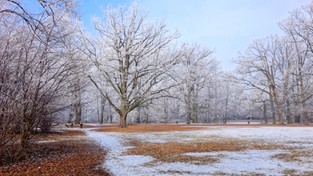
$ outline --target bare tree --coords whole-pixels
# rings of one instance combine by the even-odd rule
[[[177,62],[169,47],[168,47],[171,42],[178,37],[178,34],[169,32],[169,31],[164,23],[149,23],[146,19],[147,14],[140,11],[134,3],[128,10],[121,8],[114,9],[110,8],[104,12],[106,18],[104,23],[99,20],[95,20],[95,26],[101,37],[97,47],[99,53],[93,61],[96,69],[101,76],[101,79],[107,83],[109,87],[102,88],[97,79],[91,75],[89,77],[95,86],[98,88],[102,95],[120,116],[120,127],[126,127],[127,114],[146,102],[164,95],[163,93],[173,86],[164,84],[171,76],[166,74]],[[141,83],[140,96],[137,87],[139,82]]]
[[[193,123],[198,123],[198,112],[200,108],[199,95],[203,88],[207,86],[210,75],[209,73],[215,72],[217,65],[216,61],[211,57],[214,51],[208,48],[201,46],[197,44],[191,45],[184,44],[181,49],[182,56],[181,57],[181,62],[178,68],[177,68],[175,76],[180,90],[183,96],[182,98],[185,105],[186,119],[187,124],[191,124],[191,119]]]
[[[256,89],[269,95],[270,99],[275,105],[277,109],[278,119],[280,124],[284,123],[286,113],[284,110],[284,106],[290,93],[290,78],[292,62],[294,56],[293,52],[293,48],[288,42],[285,38],[280,39],[277,37],[270,37],[263,40],[255,41],[248,49],[246,54],[236,61],[239,65],[238,70],[239,75],[242,75],[237,79],[254,89]]]
[[[14,126],[15,131],[8,131],[12,134],[20,133],[20,145],[18,157],[22,157],[31,137],[31,133],[38,124],[42,130],[48,130],[47,124],[51,122],[54,113],[63,108],[63,104],[61,105],[58,101],[66,91],[67,84],[66,81],[70,74],[71,67],[69,67],[70,60],[66,59],[72,54],[66,48],[66,38],[71,36],[71,29],[67,29],[64,25],[70,21],[70,14],[64,11],[64,6],[61,5],[63,1],[37,1],[41,5],[43,9],[39,15],[32,15],[26,9],[21,6],[20,1],[13,1],[9,0],[0,2],[3,6],[0,7],[0,21],[2,28],[0,36],[1,50],[1,62],[0,67],[5,77],[1,78],[1,102],[2,116],[4,121],[12,123],[8,127]],[[65,4],[70,1],[64,2]]]
[[[313,26],[311,22],[313,19],[312,14],[313,16],[312,2],[310,5],[302,7],[293,11],[288,18],[281,23],[280,26],[290,38],[296,51],[295,68],[293,72],[295,76],[296,87],[295,91],[296,97],[296,104],[300,104],[301,113],[305,124],[309,123],[308,105],[308,101],[312,98],[313,94],[313,90],[311,84],[312,80],[313,66],[312,58],[313,50],[313,39],[312,41],[313,32],[312,28]]]

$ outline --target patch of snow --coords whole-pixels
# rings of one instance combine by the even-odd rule
[[[90,130],[86,130],[86,134],[95,140],[102,146],[106,148],[111,151],[116,151],[123,150],[123,147],[121,143],[119,138],[115,137],[116,134],[114,133],[102,133]]]
[[[122,145],[122,141],[120,140],[124,137],[118,133],[104,133],[88,130],[87,129],[86,134],[93,139],[107,150],[108,153],[105,160],[104,167],[108,169],[114,175],[120,176],[147,175],[152,172],[151,169],[145,167],[145,164],[150,162],[154,160],[154,158],[149,156],[129,155],[123,155],[123,153],[130,147],[124,146]]]
[[[219,153],[215,152],[188,152],[183,155],[189,156],[202,157],[209,156],[218,157],[219,155]]]

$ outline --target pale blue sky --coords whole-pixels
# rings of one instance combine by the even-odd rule
[[[171,29],[179,31],[182,35],[179,41],[186,42],[196,42],[212,48],[216,50],[215,57],[220,63],[222,69],[229,70],[235,67],[231,60],[237,57],[239,52],[243,52],[251,42],[255,39],[261,38],[273,34],[282,34],[278,26],[279,22],[288,17],[290,11],[302,6],[309,4],[312,0],[137,0],[138,4],[143,8],[149,11],[148,17],[152,19],[161,19],[165,21]],[[100,7],[105,8],[109,5],[115,6],[122,5],[128,5],[133,1],[129,0],[80,0],[80,11],[82,14],[82,20],[88,30],[92,28],[90,20],[92,15],[101,16]]]

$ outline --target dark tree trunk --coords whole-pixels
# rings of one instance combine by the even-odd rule
[[[136,123],[140,124],[141,122],[141,108],[139,107],[138,106],[137,111]]]
[[[290,105],[291,107],[290,102],[288,98],[286,101],[287,109],[287,113],[286,115],[287,119],[289,125],[290,124],[294,123],[294,119],[292,114],[291,113],[291,109]]]
[[[185,123],[190,124],[191,124],[191,112],[189,112],[191,111],[187,112],[187,122]]]
[[[120,114],[120,125],[118,125],[122,128],[126,128],[127,126],[126,120],[127,118],[127,113],[124,113]]]
[[[266,105],[266,101],[263,101],[263,117],[266,125],[267,123],[268,125],[267,111]]]
[[[81,119],[81,105],[80,101],[78,102],[74,105],[75,111],[75,123],[78,124],[80,123]]]
[[[29,117],[24,117],[22,125],[21,137],[20,138],[20,143],[16,157],[17,160],[20,160],[25,158],[26,156],[25,150],[26,150],[29,144],[29,140],[31,135],[32,125],[30,121],[31,121],[31,118]]]
[[[107,115],[107,122],[109,123],[113,123],[113,118],[111,106],[108,107],[109,113]]]
[[[103,124],[104,120],[104,115],[105,101],[102,97],[101,99],[101,103],[99,104],[101,104],[100,111],[100,124]]]

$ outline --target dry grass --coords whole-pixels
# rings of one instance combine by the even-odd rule
[[[71,131],[73,130],[62,133],[54,133],[43,135],[36,135],[35,141],[39,141],[31,145],[27,152],[27,158],[19,162],[11,162],[8,160],[2,160],[9,151],[9,147],[6,153],[0,153],[1,162],[0,165],[0,176],[5,175],[76,175],[110,175],[105,170],[99,167],[104,160],[105,154],[101,147],[95,144],[91,141],[76,138],[85,134],[80,131]],[[45,141],[48,139],[59,139],[56,141],[40,143],[41,139]]]
[[[120,128],[118,125],[104,126],[97,128],[96,131],[101,132],[122,132],[126,133],[141,132],[162,132],[181,131],[202,130],[205,128],[197,126],[192,126],[173,124],[140,124],[136,125],[129,125],[125,128]]]
[[[185,153],[192,152],[207,152],[228,151],[232,151],[257,150],[270,150],[286,148],[284,146],[273,144],[264,144],[260,142],[252,141],[248,142],[243,140],[228,139],[223,141],[200,142],[184,143],[175,142],[161,143],[142,143],[137,141],[133,141],[129,143],[135,148],[128,149],[127,154],[136,155],[147,155],[152,156],[157,159],[164,162],[187,162],[195,164],[200,164],[217,162],[222,155],[217,157],[209,156],[191,156],[185,155]]]
[[[84,128],[92,128],[96,131],[101,132],[121,132],[125,133],[144,132],[163,132],[180,131],[184,131],[205,130],[203,129],[207,130],[211,129],[207,127],[223,127],[228,128],[226,127],[237,128],[243,128],[241,127],[248,128],[271,127],[313,127],[311,126],[297,125],[291,124],[293,125],[284,125],[262,124],[225,124],[194,124],[190,125],[174,124],[137,124],[129,125],[125,128],[120,128],[119,125],[115,124],[102,126],[93,126],[86,124],[85,123]]]
[[[52,141],[63,140],[73,139],[71,138],[86,136],[86,135],[83,131],[77,130],[65,130],[61,132],[39,133],[33,135],[32,140],[33,141],[38,141],[40,142],[45,141],[49,141],[54,140]]]
[[[272,157],[280,160],[281,160],[285,162],[302,162],[301,158],[312,157],[313,157],[312,151],[300,149],[298,148],[293,148],[295,149],[290,149],[290,152],[288,153],[284,153],[275,155]]]

